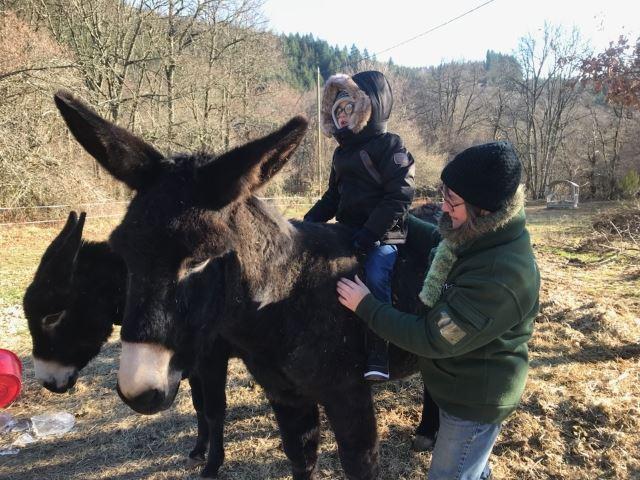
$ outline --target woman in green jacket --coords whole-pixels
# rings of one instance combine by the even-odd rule
[[[410,216],[407,247],[430,253],[432,260],[419,296],[425,308],[419,316],[401,312],[373,297],[357,276],[354,281],[344,278],[337,285],[339,301],[354,312],[379,336],[419,356],[423,380],[440,409],[440,426],[429,471],[429,480],[474,480],[490,478],[489,457],[502,423],[516,408],[521,398],[528,370],[528,343],[538,309],[540,278],[525,223],[523,188],[520,184],[521,164],[511,144],[504,142],[494,142],[472,147],[458,154],[442,171],[443,191],[443,215],[437,227]]]

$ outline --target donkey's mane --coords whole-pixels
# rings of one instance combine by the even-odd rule
[[[295,219],[287,219],[273,206],[254,196],[245,202],[250,212],[262,221],[260,225],[256,225],[256,229],[262,227],[268,229],[273,236],[264,239],[266,243],[271,243],[282,248],[290,248],[289,253],[292,258],[304,256],[308,259],[319,258],[354,257],[350,240],[352,231],[348,226],[336,223],[317,223],[307,222]]]
[[[351,232],[350,228],[342,224],[336,223],[324,223],[306,222],[296,219],[288,219],[283,215],[272,205],[256,196],[252,196],[248,201],[249,208],[260,214],[264,218],[271,221],[282,228],[282,233],[290,233],[291,226],[299,233],[312,234],[319,237],[320,241],[326,238],[333,238],[337,235],[346,240]]]

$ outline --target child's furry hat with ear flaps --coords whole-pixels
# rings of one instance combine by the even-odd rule
[[[337,98],[341,92],[345,92],[352,100],[354,104],[354,110],[349,120],[348,128],[355,134],[359,133],[367,124],[371,116],[371,101],[364,91],[361,90],[351,77],[345,74],[337,74],[330,77],[326,82],[324,88],[321,110],[321,126],[323,133],[330,138],[338,128],[334,122],[333,113],[335,102],[342,99]]]

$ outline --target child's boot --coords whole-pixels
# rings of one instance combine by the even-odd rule
[[[366,337],[367,363],[364,376],[368,381],[385,381],[389,379],[388,352],[388,342],[384,340],[371,331],[367,331]]]

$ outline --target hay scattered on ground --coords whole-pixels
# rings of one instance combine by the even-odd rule
[[[505,424],[496,444],[492,462],[496,479],[513,480],[640,479],[640,261],[628,240],[605,243],[592,240],[594,222],[613,212],[609,204],[593,204],[571,212],[550,211],[534,207],[527,209],[533,241],[542,275],[541,310],[531,344],[531,372],[521,407]],[[114,391],[119,347],[116,331],[100,356],[85,369],[73,392],[61,396],[45,391],[33,379],[33,367],[29,354],[30,342],[18,302],[0,303],[0,346],[16,351],[25,363],[25,387],[22,397],[7,410],[14,416],[26,417],[52,410],[66,410],[77,416],[77,427],[70,433],[25,447],[18,455],[0,457],[0,480],[169,479],[196,479],[198,471],[185,469],[186,456],[196,438],[195,421],[187,384],[183,384],[172,409],[150,417],[137,415],[120,402]],[[290,475],[273,416],[260,387],[255,384],[240,362],[232,361],[229,376],[226,433],[226,461],[219,478],[230,480],[284,479]],[[381,443],[381,479],[425,480],[431,454],[410,452],[411,435],[420,417],[421,381],[417,377],[376,387],[376,407]],[[12,292],[21,291],[35,268],[35,261],[56,230],[39,230],[0,232],[0,249],[9,259]],[[335,442],[323,415],[319,479],[342,478]],[[87,225],[93,238],[103,238],[110,228],[94,231]],[[7,298],[19,298],[13,293]]]

